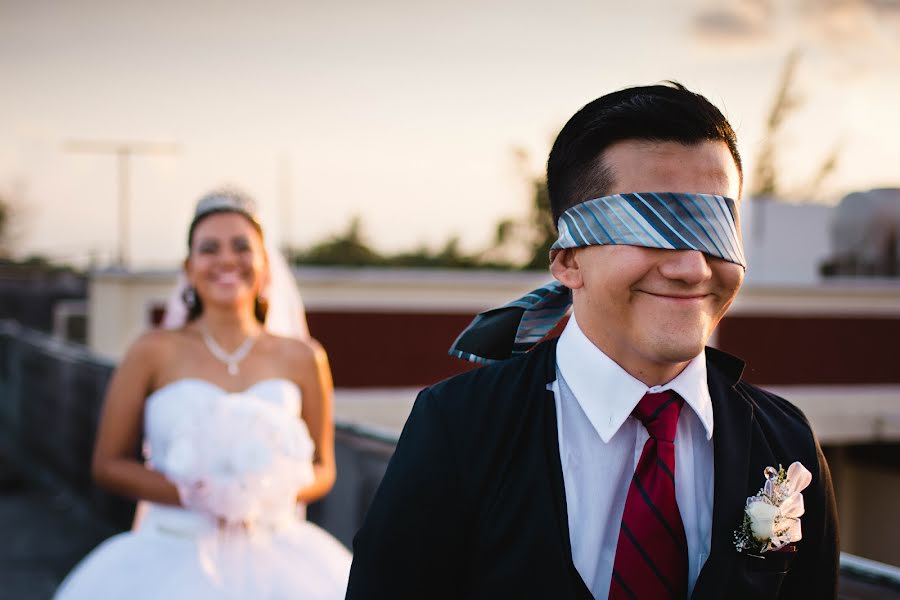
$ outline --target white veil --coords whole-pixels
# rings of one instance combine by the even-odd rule
[[[286,260],[281,252],[267,243],[267,251],[270,274],[269,284],[264,292],[268,302],[268,307],[264,329],[271,334],[303,340],[310,338],[304,305],[295,279]],[[190,287],[183,272],[179,274],[177,283],[170,295],[166,304],[162,327],[166,329],[177,329],[186,324],[188,313],[184,300],[185,291]]]
[[[268,308],[264,327],[269,333],[280,336],[306,340],[310,339],[305,310],[296,280],[283,254],[272,246],[267,249],[269,260],[270,280],[266,292],[268,300]]]

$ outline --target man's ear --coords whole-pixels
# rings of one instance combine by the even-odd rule
[[[564,285],[570,289],[577,289],[583,287],[584,283],[581,270],[577,258],[577,253],[575,249],[564,249],[556,252],[551,261],[550,268],[551,274]]]

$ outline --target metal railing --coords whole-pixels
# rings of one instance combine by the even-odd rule
[[[81,347],[26,328],[10,321],[0,321],[0,433],[14,449],[14,458],[33,479],[50,486],[62,486],[83,500],[85,507],[114,530],[130,528],[135,504],[94,487],[90,475],[90,458],[104,391],[114,365]],[[362,425],[336,423],[335,447],[339,476],[331,493],[325,499],[308,507],[308,518],[329,531],[349,547],[383,475],[395,447],[396,439],[379,430]],[[841,553],[842,588],[853,581],[872,585],[888,594],[900,593],[900,568],[848,554]]]
[[[86,507],[116,530],[129,527],[133,517],[134,503],[103,491],[93,484],[90,473],[91,456],[103,395],[114,365],[81,347],[24,327],[12,321],[1,321],[0,326],[0,427],[5,443],[5,450],[28,477],[54,487],[63,487],[83,500]]]
[[[95,487],[90,474],[91,456],[104,393],[115,365],[84,348],[7,320],[0,322],[0,436],[4,441],[4,449],[28,477],[52,488],[62,488],[83,501],[84,507],[115,531],[130,528],[133,519],[134,503]],[[335,450],[339,477],[332,492],[324,499],[308,507],[308,518],[326,529],[349,547],[385,470],[396,441],[376,431],[354,424],[336,423]]]
[[[842,576],[849,576],[873,585],[900,593],[900,567],[889,565],[844,552],[840,556],[840,568]]]

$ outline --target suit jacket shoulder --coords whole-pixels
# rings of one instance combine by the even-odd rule
[[[812,429],[806,416],[799,408],[788,400],[765,389],[741,380],[736,387],[738,391],[744,395],[761,415],[784,424],[789,424],[812,433]]]
[[[434,413],[434,419],[441,421],[458,468],[464,471],[465,494],[478,505],[504,482],[496,476],[506,470],[498,467],[527,452],[527,448],[534,444],[534,429],[541,426],[547,416],[547,384],[555,380],[555,357],[556,339],[541,344],[526,354],[501,362],[488,365],[444,380],[424,390],[417,401]]]
[[[811,460],[815,460],[816,441],[814,432],[805,414],[797,407],[786,399],[771,392],[741,380],[735,387],[736,391],[745,398],[752,407],[755,421],[775,446],[783,446],[785,450],[799,447],[805,450],[804,454]],[[778,456],[784,453],[776,452]],[[805,466],[810,466],[804,461]]]
[[[523,400],[522,393],[544,387],[555,378],[555,358],[556,338],[542,343],[529,352],[511,359],[491,364],[448,378],[425,389],[442,404],[448,404],[448,410],[462,410],[479,412],[502,411],[507,410]]]
[[[751,408],[755,425],[776,457],[780,457],[800,453],[794,460],[800,460],[806,466],[812,470],[809,462],[815,463],[817,443],[809,421],[803,412],[788,400],[769,391],[748,382],[742,378],[744,363],[740,359],[719,350],[707,349],[708,365],[711,372],[711,382],[719,381],[720,385],[711,384],[711,392],[731,387]]]

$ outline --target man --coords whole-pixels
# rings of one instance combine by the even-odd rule
[[[741,360],[704,346],[743,283],[744,267],[736,202],[742,191],[741,163],[732,126],[708,100],[675,84],[626,89],[597,99],[573,116],[558,136],[548,160],[548,187],[561,238],[553,245],[551,271],[557,282],[506,306],[480,315],[454,345],[453,354],[491,364],[425,389],[418,398],[356,542],[347,598],[834,598],[838,549],[833,494],[827,464],[803,414],[788,402],[741,381]],[[769,536],[740,552],[734,542],[744,530],[746,502],[765,484],[764,470],[798,462],[811,471],[811,483],[803,491],[802,537],[778,544]],[[559,339],[536,344],[572,303],[573,314]]]

